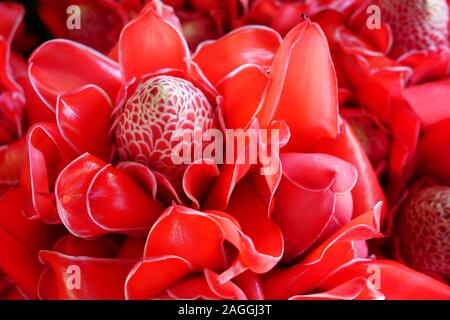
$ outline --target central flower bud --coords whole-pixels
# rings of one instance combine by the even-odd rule
[[[394,38],[393,55],[397,56],[412,50],[420,50],[435,51],[443,47],[447,47],[449,34],[448,28],[449,18],[449,9],[447,0],[380,0],[380,4],[382,11],[382,20],[390,25]]]
[[[450,267],[449,263],[450,247],[449,243],[450,227],[450,187],[444,186],[430,186],[415,192],[407,198],[399,213],[397,224],[397,228],[401,243],[401,255],[406,264],[413,268],[423,272],[438,274],[450,280]]]
[[[116,136],[119,158],[123,161],[135,161],[143,164],[154,170],[164,174],[172,182],[178,184],[181,180],[187,164],[174,164],[172,160],[172,153],[179,143],[187,143],[173,138],[174,133],[181,131],[194,136],[194,132],[203,132],[215,126],[214,111],[204,94],[191,83],[183,79],[169,76],[159,76],[150,79],[139,85],[135,92],[128,100],[120,117],[116,132]]]

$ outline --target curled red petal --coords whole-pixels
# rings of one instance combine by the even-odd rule
[[[291,297],[290,300],[382,300],[385,298],[383,294],[377,290],[371,282],[363,277],[357,277],[346,282],[338,286],[327,291],[314,294],[304,295],[299,295]]]
[[[155,224],[149,233],[144,254],[147,258],[170,255],[177,256],[189,262],[194,270],[202,270],[203,268],[218,269],[224,267],[225,258],[222,246],[224,240],[221,228],[215,220],[207,214],[188,208],[178,206],[168,208],[161,216]]]
[[[25,112],[28,126],[31,126],[37,123],[42,122],[52,123],[56,121],[55,114],[55,110],[50,108],[41,100],[32,86],[28,75],[26,77],[22,77],[16,80],[22,88],[23,88],[26,102],[25,108]]]
[[[218,40],[205,42],[198,47],[193,59],[200,67],[212,84],[216,84],[228,74],[237,68],[245,64],[255,64],[267,70],[272,65],[272,61],[281,41],[279,34],[275,30],[260,26],[248,26],[234,30]],[[217,61],[222,61],[218,65]]]
[[[187,60],[190,56],[188,47],[180,31],[171,23],[156,13],[153,8],[149,7],[125,27],[122,32],[119,41],[119,61],[124,77],[125,81],[148,74],[156,72],[162,69],[177,69],[187,72]]]
[[[151,299],[155,297],[167,288],[188,274],[192,269],[191,264],[187,261],[180,257],[174,256],[162,256],[157,258],[146,258],[136,264],[130,272],[127,278],[125,288],[125,295],[127,299],[134,300],[140,300]]]
[[[409,82],[414,85],[416,84],[443,78],[448,76],[448,71],[450,67],[450,50],[444,50],[442,51],[431,52],[423,51],[416,52],[414,51],[403,55],[397,60],[402,64],[411,67],[413,70],[413,74]]]
[[[389,161],[389,184],[388,191],[389,199],[393,202],[398,201],[398,198],[401,197],[404,190],[414,173],[416,162],[417,148],[419,140],[421,129],[420,121],[404,100],[393,99],[391,102],[391,115],[390,126],[393,138]]]
[[[113,232],[137,234],[145,235],[164,209],[163,205],[154,199],[133,180],[124,173],[111,165],[107,165],[98,171],[92,179],[88,188],[86,196],[88,214],[94,223],[106,231]]]
[[[345,282],[354,277],[364,277],[374,282],[380,292],[389,300],[446,300],[450,299],[450,288],[449,286],[422,273],[413,270],[398,262],[389,260],[366,260],[356,259],[338,270],[325,280],[323,285],[328,287]]]
[[[341,127],[341,132],[339,136],[336,140],[330,139],[323,139],[307,150],[314,152],[321,152],[333,155],[342,159],[354,165],[358,172],[358,179],[356,184],[352,191],[354,208],[353,218],[360,215],[376,205],[380,201],[386,204],[386,198],[377,176],[361,144],[355,134],[347,123],[344,120]],[[387,206],[385,205],[382,210],[382,221],[384,221],[387,211]]]
[[[264,94],[270,79],[266,72],[261,69],[258,65],[252,65],[248,64],[236,69],[218,83],[217,87],[219,92],[224,98],[223,111],[226,127],[230,129],[247,128],[251,121],[256,115],[263,100]]]
[[[151,226],[163,209],[162,205],[157,202],[129,177],[124,173],[89,154],[84,154],[66,167],[61,173],[56,184],[55,192],[59,215],[67,228],[74,234],[81,237],[92,237],[102,234],[113,232],[131,234],[140,233],[144,234]],[[111,197],[116,200],[110,202]]]
[[[326,237],[351,221],[353,207],[350,192],[355,185],[358,177],[355,167],[349,163],[338,158],[324,154],[282,154],[283,176],[275,197],[275,205],[272,214],[272,218],[281,228],[285,242],[284,260],[289,261],[301,254],[311,246],[321,237]],[[299,203],[298,199],[302,199]]]
[[[69,144],[80,153],[88,152],[101,158],[107,162],[110,157],[110,140],[108,134],[112,109],[111,101],[104,91],[95,86],[88,85],[74,92],[73,91],[58,97],[57,102],[56,117],[60,132]]]
[[[39,283],[39,294],[41,299],[84,300],[117,300],[125,298],[124,292],[125,280],[135,261],[128,259],[115,259],[97,258],[82,256],[71,256],[53,251],[41,251],[39,255],[42,262],[48,266],[42,273]]]
[[[432,82],[410,87],[405,90],[405,97],[413,110],[418,116],[424,129],[426,129],[432,125],[446,119],[450,118],[450,108],[448,108],[448,101],[450,101],[450,77],[443,80]]]
[[[117,93],[121,85],[121,78],[118,66],[114,61],[90,48],[80,44],[68,40],[58,39],[49,41],[45,43],[35,50],[29,59],[29,74],[31,83],[35,90],[42,100],[50,109],[55,110],[56,106],[56,100],[58,96],[85,86],[91,84],[100,87],[114,101]]]
[[[381,237],[379,230],[380,226],[379,218],[380,214],[380,204],[373,209],[353,220],[348,224],[339,230],[318,247],[313,250],[299,263],[287,268],[280,267],[274,269],[262,277],[265,295],[269,299],[286,299],[295,295],[307,294],[313,290],[319,288],[322,281],[335,270],[341,266],[359,257],[358,242],[362,240]]]
[[[10,44],[0,36],[0,89],[3,90],[5,89],[15,91],[21,92],[22,91],[21,87],[17,83],[14,77],[11,66],[11,51]]]
[[[207,195],[207,192],[213,183],[216,177],[220,175],[220,170],[216,164],[210,160],[206,160],[201,163],[195,163],[189,166],[186,170],[183,177],[183,187],[184,191],[187,196],[192,202],[193,208],[199,210],[204,200]]]
[[[269,218],[269,206],[266,200],[260,194],[256,183],[249,180],[245,180],[238,184],[232,194],[227,210],[233,217],[237,219],[244,234],[251,239],[254,246],[252,250],[247,253],[248,257],[245,257],[245,262],[254,272],[259,273],[270,270],[281,258],[283,254],[283,236],[278,225]]]
[[[22,172],[21,185],[28,194],[27,200],[25,204],[24,211],[29,217],[39,217],[48,223],[61,223],[57,214],[54,200],[53,187],[57,176],[67,163],[69,163],[76,155],[75,151],[64,141],[55,124],[40,123],[33,126],[28,130],[27,141],[28,155]]]
[[[194,274],[186,277],[176,283],[167,289],[167,293],[171,298],[179,300],[190,300],[199,299],[212,300],[216,300],[221,299],[211,289],[204,275],[198,274]]]
[[[212,291],[220,297],[224,299],[231,300],[246,300],[245,294],[237,285],[230,281],[225,282],[221,281],[220,276],[213,271],[209,270],[205,270],[204,273],[207,281]]]
[[[241,288],[245,295],[249,300],[265,300],[265,298],[262,283],[259,275],[251,271],[247,271],[236,277],[233,281],[239,288]]]
[[[92,237],[104,233],[104,230],[92,222],[86,206],[87,194],[89,186],[96,173],[106,166],[105,162],[89,154],[84,154],[66,166],[59,176],[55,186],[55,194],[59,217],[68,230],[73,234],[79,237]]]

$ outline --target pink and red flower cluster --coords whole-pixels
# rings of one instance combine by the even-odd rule
[[[25,9],[18,3],[0,3],[0,267],[0,299],[449,299],[450,162],[450,58],[448,5],[446,1],[415,1],[416,5],[406,11],[407,0],[377,1],[350,0],[282,1],[278,0],[182,1],[39,1],[37,15],[55,38],[39,45],[25,61],[22,48],[30,41],[19,31]],[[230,156],[237,161],[223,164],[207,158],[183,165],[171,163],[170,153],[179,146],[170,139],[177,130],[210,130],[278,130],[281,152],[272,155],[280,168],[274,174],[260,175],[264,164],[241,161],[257,148],[270,149],[272,144],[262,139],[248,140]],[[80,5],[82,15],[80,31],[66,29],[66,7],[72,4]],[[368,5],[380,7],[382,20],[378,29],[367,29]]]

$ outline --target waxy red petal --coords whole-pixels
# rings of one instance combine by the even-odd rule
[[[94,240],[86,240],[70,235],[66,235],[59,239],[55,244],[51,250],[41,251],[40,256],[41,260],[46,266],[39,279],[38,294],[41,299],[86,299],[123,299],[125,279],[136,259],[121,258],[118,246],[109,238],[97,238]],[[112,278],[108,282],[108,277]]]
[[[61,223],[57,214],[54,200],[53,189],[57,176],[67,163],[69,163],[76,155],[75,151],[66,143],[60,134],[55,124],[41,123],[43,124],[37,124],[30,128],[27,137],[28,157],[22,172],[21,185],[27,193],[29,195],[26,200],[24,210],[25,214],[30,217],[39,217],[48,223]]]
[[[361,277],[371,278],[378,277],[379,282],[379,286],[378,290],[389,300],[446,300],[450,299],[450,287],[447,285],[424,274],[413,270],[398,262],[387,260],[361,260],[357,259],[341,268],[327,279],[323,285],[329,287],[349,280],[354,277]]]
[[[152,225],[163,211],[164,207],[129,177],[124,173],[111,165],[107,165],[98,171],[90,183],[89,189],[87,191],[87,206],[89,214],[94,223],[109,232],[129,233],[134,234],[145,235]]]
[[[219,92],[224,97],[223,108],[224,119],[227,128],[231,129],[246,128],[258,112],[264,97],[264,93],[266,89],[270,79],[268,75],[262,68],[257,65],[248,64],[236,69],[218,83],[217,87]]]
[[[199,210],[208,193],[209,189],[220,174],[219,166],[210,160],[206,160],[201,163],[195,163],[190,165],[186,170],[183,177],[183,187],[184,191],[187,196],[192,202],[192,207],[197,210]]]
[[[164,69],[177,69],[187,72],[187,60],[190,56],[188,47],[180,31],[169,22],[155,12],[152,8],[148,8],[134,20],[128,24],[123,30],[119,42],[119,60],[125,81]]]
[[[358,179],[356,184],[352,191],[354,208],[353,218],[360,215],[376,205],[381,200],[384,204],[382,211],[382,220],[383,222],[387,214],[386,199],[384,193],[377,176],[361,144],[355,134],[347,123],[344,120],[341,127],[341,132],[339,136],[336,140],[330,139],[323,139],[307,150],[313,152],[321,152],[333,155],[342,159],[350,163],[355,166],[358,172]]]
[[[81,88],[90,84],[100,87],[114,102],[117,93],[121,85],[121,76],[118,66],[114,61],[86,46],[67,40],[58,39],[46,42],[33,52],[29,59],[29,75],[32,84],[37,93],[50,109],[56,110],[56,101],[58,96]]]
[[[200,67],[210,81],[214,85],[224,78],[228,73],[245,64],[255,64],[266,70],[272,65],[272,61],[281,41],[280,36],[274,30],[261,26],[249,26],[236,29],[220,39],[203,43],[198,47],[193,59]],[[216,63],[220,60],[220,64]]]
[[[180,280],[192,270],[192,267],[189,262],[180,257],[174,256],[162,256],[157,258],[146,258],[135,265],[127,277],[125,288],[125,295],[127,299],[136,300],[145,300],[154,298],[170,286]]]
[[[368,280],[363,277],[357,277],[335,287],[325,292],[318,293],[314,294],[304,295],[299,295],[291,297],[290,300],[382,300],[385,298],[383,294],[375,288],[373,284]]]
[[[102,234],[115,232],[129,234],[146,233],[163,209],[162,205],[157,202],[129,177],[124,173],[89,154],[84,154],[66,167],[60,175],[56,184],[55,192],[58,212],[63,222],[72,234],[82,237],[92,237]]]
[[[56,118],[60,132],[69,144],[80,153],[88,152],[101,158],[107,162],[110,158],[110,139],[108,135],[111,117],[112,107],[110,98],[100,89],[95,86],[86,86],[76,91],[59,96],[57,103]]]
[[[205,268],[216,269],[224,266],[224,252],[222,248],[223,238],[222,232],[217,222],[207,214],[187,208],[176,206],[166,210],[149,233],[144,254],[147,258],[170,255],[180,257],[188,261],[196,271]]]
[[[432,125],[442,120],[450,118],[450,109],[448,106],[450,99],[450,78],[448,78],[443,80],[410,87],[405,90],[405,97],[413,110],[418,116],[424,129],[426,129]]]
[[[273,220],[279,225],[283,233],[285,250],[283,259],[288,262],[303,253],[321,237],[328,236],[333,232],[350,222],[353,208],[350,192],[355,185],[358,177],[355,167],[349,163],[335,157],[324,154],[281,154],[283,169],[283,178],[275,196],[275,205],[272,215]]]
[[[74,235],[78,237],[93,237],[105,233],[102,229],[91,221],[86,205],[87,195],[89,186],[96,173],[106,166],[105,162],[88,154],[84,154],[65,167],[59,176],[55,186],[55,194],[59,217],[67,229]]]
[[[310,253],[299,263],[290,267],[284,268],[282,267],[276,268],[263,276],[264,291],[268,299],[287,299],[292,296],[306,294],[311,291],[320,288],[320,285],[324,278],[342,265],[359,257],[361,253],[358,251],[356,242],[364,240],[383,236],[379,232],[380,224],[379,226],[380,205],[377,205],[374,209],[360,216],[342,228],[326,241]]]
[[[271,80],[264,105],[259,116],[262,126],[266,126],[272,119],[285,120],[291,131],[292,136],[291,143],[286,147],[288,151],[298,150],[302,147],[310,144],[321,137],[335,138],[338,132],[338,91],[336,75],[325,36],[318,25],[306,20],[290,31],[284,40],[274,59],[271,72]]]

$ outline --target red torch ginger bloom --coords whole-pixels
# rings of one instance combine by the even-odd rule
[[[384,194],[364,148],[351,128],[339,115],[339,96],[336,73],[325,35],[318,25],[305,18],[282,39],[276,31],[260,25],[239,28],[216,40],[204,42],[191,54],[177,18],[171,9],[156,1],[150,3],[121,31],[118,43],[109,57],[77,42],[59,39],[47,42],[34,51],[29,60],[29,78],[38,100],[54,115],[50,120],[35,123],[28,131],[26,142],[28,152],[21,178],[21,187],[0,204],[18,211],[15,199],[23,196],[23,211],[36,225],[36,238],[41,231],[49,238],[33,245],[29,260],[21,260],[20,266],[33,263],[34,269],[29,279],[11,269],[4,257],[12,254],[8,247],[0,249],[0,292],[14,296],[14,289],[45,299],[220,299],[326,298],[347,299],[450,298],[450,289],[442,283],[397,263],[369,258],[367,240],[382,237],[380,229],[387,211]],[[169,155],[181,145],[172,139],[179,129],[185,129],[189,136],[212,129],[219,132],[254,130],[260,134],[246,140],[240,148],[218,148],[233,161],[227,162],[204,155],[187,163],[177,164]],[[19,234],[20,244],[28,246],[29,238],[8,225],[7,234]],[[381,287],[367,271],[374,268],[381,273]],[[248,161],[256,149],[259,154],[270,153],[269,161],[259,156],[255,162]],[[195,1],[200,11],[217,3]],[[408,278],[408,288],[398,288]],[[189,151],[193,143],[182,141]]]
[[[180,205],[165,210],[195,213],[204,218],[207,234],[216,233],[218,241],[211,251],[213,264],[195,262],[192,255],[199,247],[180,243],[178,247],[187,261],[195,266],[192,272],[210,269],[215,272],[223,272],[222,278],[230,280],[250,270],[260,273],[267,271],[280,260],[282,253],[282,235],[268,215],[269,202],[276,187],[277,180],[267,179],[254,184],[242,180],[253,165],[228,164],[220,168],[210,161],[185,166],[175,173],[165,157],[172,147],[166,144],[176,129],[193,129],[216,127],[217,102],[233,99],[231,88],[236,84],[232,77],[227,78],[227,95],[220,99],[210,77],[214,73],[220,81],[230,72],[244,64],[252,62],[259,80],[266,86],[269,79],[264,71],[270,63],[280,43],[280,38],[274,31],[264,28],[247,28],[235,31],[232,37],[200,49],[195,57],[191,58],[185,41],[178,29],[171,21],[177,21],[174,16],[168,17],[166,8],[151,4],[123,30],[118,47],[119,64],[83,45],[65,40],[50,41],[37,49],[31,57],[29,71],[33,87],[40,98],[55,114],[56,122],[35,124],[29,131],[27,139],[29,150],[28,162],[23,174],[23,188],[29,196],[28,215],[41,218],[48,223],[62,223],[72,234],[86,239],[112,233],[144,237],[151,229],[156,231],[166,221],[161,214],[164,210],[163,203],[170,204],[173,200]],[[58,273],[64,271],[65,251],[58,246],[49,253],[41,253],[41,259],[49,268],[39,282],[41,297],[56,297],[52,289],[65,279]],[[256,96],[245,117],[238,120],[228,110],[220,123],[242,124],[242,128],[258,125],[253,119],[262,96]],[[206,52],[222,46],[235,46],[236,52],[228,57],[228,61],[220,65],[208,62]],[[260,201],[260,210],[253,212],[258,217],[245,215],[234,195],[257,201],[258,195],[267,193],[268,197]],[[232,252],[220,263],[218,254],[222,252],[220,241],[229,240],[243,255],[232,264]],[[203,202],[209,203],[212,208],[224,210],[229,206],[239,221],[229,215],[222,223],[220,213],[199,212]],[[82,292],[78,298],[103,297],[102,291],[94,292],[101,282],[92,282],[92,291]],[[107,268],[112,262],[111,257],[102,255],[92,268]],[[125,281],[110,283],[111,295],[105,293],[105,299],[125,288]],[[169,250],[167,254],[161,252],[164,263],[171,265],[173,261],[165,256],[180,254]],[[166,174],[173,174],[183,182],[177,187]],[[231,231],[224,238],[219,222]],[[81,261],[77,253],[69,253],[71,261]],[[69,298],[72,293],[59,291],[59,298]],[[152,132],[144,124],[146,119],[152,119]],[[282,129],[283,142],[287,140],[286,127],[276,127]],[[137,297],[133,289],[127,289],[127,297]],[[177,231],[169,223],[168,236]],[[147,242],[153,241],[155,232],[150,231]],[[264,227],[252,225],[255,219],[262,222]],[[157,233],[156,240],[164,242],[163,234]],[[67,60],[68,55],[78,62],[77,66]],[[180,228],[188,223],[181,215]],[[203,245],[207,242],[194,232],[198,240]],[[201,287],[210,290],[204,278]],[[143,270],[151,265],[144,259]],[[174,268],[185,268],[175,261]],[[251,46],[244,45],[249,38],[252,42]],[[153,284],[144,282],[143,289]],[[169,280],[174,283],[179,279],[174,277]],[[157,253],[150,252],[149,260]],[[68,77],[71,81],[59,81]],[[214,273],[206,273],[213,279]]]
[[[126,298],[184,297],[259,298],[264,297],[258,275],[269,271],[281,260],[284,250],[282,230],[271,218],[272,201],[281,177],[280,169],[266,176],[259,174],[262,164],[229,163],[219,166],[209,159],[174,170],[174,166],[166,161],[170,136],[178,127],[190,129],[215,127],[223,124],[228,128],[259,128],[258,122],[265,127],[279,130],[280,147],[287,143],[289,136],[286,126],[281,122],[287,112],[295,115],[287,122],[296,138],[304,136],[302,145],[310,145],[322,138],[335,138],[338,128],[336,80],[324,37],[317,25],[305,20],[282,43],[277,33],[265,27],[246,27],[239,29],[216,41],[203,44],[191,58],[185,41],[167,10],[151,4],[122,31],[118,47],[118,63],[82,45],[64,40],[51,41],[38,48],[30,58],[29,72],[33,87],[43,102],[55,112],[56,123],[38,123],[29,130],[27,141],[29,149],[28,164],[23,174],[23,188],[30,197],[27,213],[51,223],[62,223],[73,235],[87,239],[113,233],[147,237],[143,260],[138,260],[123,285]],[[56,246],[51,253],[41,253],[41,259],[49,268],[40,280],[41,297],[56,297],[49,290],[65,279],[60,273],[67,261],[61,259],[64,250]],[[326,180],[317,195],[332,200],[336,193],[350,191],[357,176],[352,166],[332,157],[330,164],[350,168],[343,174],[347,182],[326,193]],[[345,205],[341,209],[346,218],[336,217],[337,225],[324,223],[325,233],[318,227],[316,231],[326,237],[348,221],[353,214],[350,197],[347,192]],[[321,67],[327,76],[323,79],[301,64],[310,61]],[[107,268],[112,256],[100,256],[93,268]],[[158,272],[162,267],[168,278],[148,278],[146,274]],[[79,298],[91,298],[98,283],[92,282],[92,291],[81,292]],[[311,91],[318,83],[325,84],[327,94]],[[182,181],[177,187],[167,175],[168,171]],[[110,293],[120,292],[120,283],[111,283]],[[333,204],[323,212],[324,218],[333,216]],[[313,109],[318,108],[325,117],[315,119]],[[58,298],[70,298],[70,291],[62,290]],[[79,261],[78,253],[70,253],[70,261]],[[293,87],[300,75],[302,87]],[[268,148],[267,143],[255,141],[259,147]],[[67,55],[79,62],[75,65],[67,60]],[[176,202],[162,213],[164,205]],[[235,154],[235,159],[239,159],[248,153]],[[144,125],[153,118],[151,128]],[[294,49],[299,55],[289,55]],[[117,279],[123,279],[122,269]],[[225,241],[234,247],[223,246]],[[319,237],[311,234],[311,241]],[[311,95],[308,100],[302,92]],[[255,142],[249,142],[249,150]],[[274,153],[275,164],[279,161]],[[297,72],[282,72],[287,69]]]

